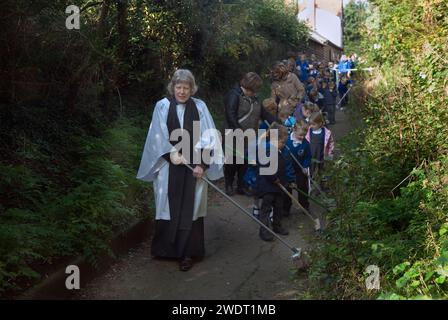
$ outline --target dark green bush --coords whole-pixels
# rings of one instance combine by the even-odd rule
[[[363,34],[362,52],[368,66],[377,67],[374,72],[358,79],[363,89],[354,94],[352,109],[364,105],[359,111],[363,119],[363,127],[347,138],[343,144],[343,156],[334,164],[335,175],[332,186],[339,208],[330,214],[331,226],[314,254],[315,264],[311,271],[311,291],[320,297],[349,298],[414,299],[425,298],[446,299],[448,295],[447,233],[448,213],[448,132],[447,85],[448,65],[445,58],[448,47],[448,37],[447,2],[434,0],[416,1],[373,0],[368,2],[373,6]],[[379,292],[366,290],[365,282],[367,275],[365,271],[368,265],[378,265],[381,273],[381,288]]]

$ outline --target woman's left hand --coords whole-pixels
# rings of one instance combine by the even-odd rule
[[[196,166],[193,171],[193,176],[200,179],[200,177],[201,179],[204,173],[204,169],[200,166]]]

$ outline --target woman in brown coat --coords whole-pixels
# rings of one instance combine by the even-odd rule
[[[275,62],[270,69],[272,81],[271,88],[271,96],[276,99],[280,103],[286,100],[288,105],[297,105],[301,101],[305,94],[305,88],[296,75],[288,71],[287,67],[284,63],[280,62]]]

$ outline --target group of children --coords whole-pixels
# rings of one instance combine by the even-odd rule
[[[318,177],[323,169],[325,158],[332,158],[334,146],[333,137],[331,131],[325,127],[325,120],[323,114],[316,105],[309,102],[301,106],[293,113],[299,113],[306,118],[296,120],[290,112],[283,108],[279,113],[279,119],[284,125],[274,123],[269,126],[265,123],[261,124],[260,129],[267,129],[267,136],[265,140],[258,140],[259,148],[264,148],[265,155],[272,156],[272,152],[277,152],[278,164],[275,173],[268,175],[260,174],[260,169],[269,165],[259,163],[249,168],[246,174],[246,181],[255,192],[254,213],[266,226],[272,223],[273,232],[283,235],[287,235],[288,231],[282,224],[282,218],[289,215],[292,204],[291,200],[283,188],[292,193],[293,189],[297,191],[299,203],[305,210],[309,210],[309,204],[308,197],[310,185],[309,179]],[[272,97],[263,101],[264,107],[270,112],[274,111],[275,101]],[[260,228],[260,239],[267,241],[273,240],[273,235],[263,228]],[[277,130],[277,134],[273,135],[271,130]]]
[[[305,87],[306,93],[303,102],[310,101],[318,105],[321,111],[327,115],[328,124],[335,124],[335,114],[336,108],[344,109],[348,102],[348,95],[346,94],[353,83],[350,77],[351,73],[350,70],[355,67],[354,57],[349,59],[344,55],[341,57],[341,61],[337,64],[330,62],[325,66],[323,63],[316,61],[315,56],[311,54],[311,62],[307,62],[305,54],[301,55],[294,65],[295,57],[291,52],[288,59],[283,62],[289,66],[289,71],[293,73],[298,77]],[[340,103],[337,102],[339,97]]]
[[[342,99],[346,99],[349,82],[347,75],[339,73],[339,87],[336,91],[336,83],[330,70],[322,68],[320,63],[318,69],[308,68],[304,65],[308,64],[302,55],[295,65],[298,72],[298,77],[305,86],[305,96],[293,106],[289,100],[272,97],[263,101],[263,107],[269,112],[278,118],[281,125],[276,123],[269,125],[265,122],[261,123],[260,129],[267,129],[266,140],[258,140],[258,148],[265,148],[266,154],[272,155],[274,151],[278,153],[278,166],[274,174],[268,175],[260,174],[260,170],[268,164],[258,163],[249,167],[245,176],[245,181],[255,192],[253,213],[267,226],[271,225],[274,232],[286,236],[289,232],[282,222],[283,217],[288,216],[292,205],[291,199],[287,193],[291,194],[294,189],[297,193],[298,201],[303,209],[309,210],[310,179],[321,181],[325,160],[333,159],[334,141],[332,133],[326,125],[335,123],[335,115],[338,93]],[[261,226],[259,233],[261,240],[270,241],[274,239],[273,235]],[[288,67],[290,73],[297,74],[291,67],[290,59],[283,63]],[[277,135],[272,135],[272,130],[277,130]],[[301,69],[307,70],[306,76]]]

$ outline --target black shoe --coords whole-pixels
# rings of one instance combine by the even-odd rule
[[[277,226],[279,227],[274,227],[273,230],[275,233],[282,235],[289,235],[289,232],[281,226]]]
[[[260,238],[264,241],[272,241],[274,240],[274,236],[268,231],[265,228],[261,227],[260,228],[259,234]]]
[[[185,257],[181,259],[179,263],[179,267],[180,271],[187,271],[191,269],[193,265],[193,261],[192,258],[188,257]]]
[[[237,194],[241,195],[245,195],[250,197],[254,195],[253,194],[247,187],[238,187],[237,190]]]
[[[228,196],[232,196],[234,195],[234,191],[232,186],[226,186],[226,193]]]
[[[244,192],[246,196],[251,197],[255,196],[254,195],[254,193],[251,188],[243,188],[243,192]]]

